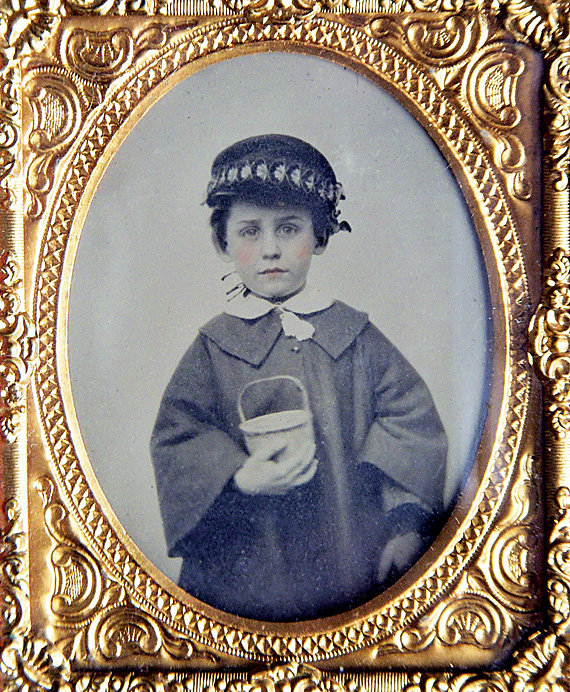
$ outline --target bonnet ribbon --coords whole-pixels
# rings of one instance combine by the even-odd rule
[[[309,322],[300,318],[293,312],[286,310],[281,307],[277,307],[282,326],[285,336],[292,337],[299,341],[304,341],[311,338],[315,331],[315,327]]]

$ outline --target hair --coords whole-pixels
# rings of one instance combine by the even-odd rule
[[[224,252],[227,247],[227,220],[233,204],[237,202],[243,202],[265,207],[275,207],[296,206],[303,207],[309,210],[311,214],[314,235],[319,247],[325,247],[330,236],[335,230],[329,209],[323,204],[318,204],[307,195],[279,190],[259,189],[255,191],[248,191],[243,190],[232,195],[222,196],[217,199],[210,218],[210,224],[212,231],[212,240]]]

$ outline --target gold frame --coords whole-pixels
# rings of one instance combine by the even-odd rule
[[[4,519],[1,556],[5,635],[0,666],[7,690],[212,690],[296,689],[428,692],[435,690],[565,690],[570,684],[568,635],[570,631],[570,340],[570,6],[566,0],[322,0],[189,0],[164,4],[161,0],[30,0],[26,4],[6,3],[0,10],[1,89],[0,206],[3,251],[0,257],[2,351],[0,357]],[[271,47],[326,56],[367,75],[402,101],[441,147],[469,202],[485,254],[495,316],[495,370],[489,417],[477,459],[478,487],[462,499],[432,551],[384,595],[349,613],[309,623],[256,623],[201,605],[170,584],[129,541],[96,487],[96,478],[74,443],[75,423],[65,416],[71,391],[66,359],[66,309],[72,260],[89,197],[123,136],[160,94],[204,63]],[[537,136],[521,114],[538,106],[537,78],[544,62],[542,192]],[[539,256],[535,217],[542,204],[542,292],[535,264]],[[527,359],[543,383],[544,448],[539,437],[540,391]],[[535,536],[544,503],[547,517],[544,542]]]

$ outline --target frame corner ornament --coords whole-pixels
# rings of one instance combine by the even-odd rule
[[[0,674],[2,678],[3,689],[7,692],[19,692],[23,690],[34,692],[53,688],[54,680],[57,680],[59,685],[69,678],[69,663],[61,653],[52,647],[51,642],[32,635],[31,628],[26,616],[30,596],[28,580],[24,577],[27,548],[27,535],[22,525],[22,511],[16,499],[10,499],[5,502],[3,513],[3,527],[0,533],[0,596],[3,633],[5,637],[0,655]]]
[[[96,16],[125,16],[129,15],[152,16],[166,14],[166,0],[30,0],[24,3],[17,0],[4,0],[0,5],[0,56],[4,59],[4,63],[10,64],[20,58],[41,50],[45,44],[55,33],[64,17],[87,15]]]
[[[570,679],[570,559],[570,488],[561,487],[556,498],[558,515],[549,537],[548,566],[550,571],[547,589],[549,599],[550,623],[543,628],[531,634],[514,653],[504,670],[480,674],[473,673],[443,674],[418,673],[413,675],[410,682],[405,688],[405,692],[566,692]]]
[[[92,553],[73,534],[68,511],[58,497],[54,481],[47,475],[36,480],[36,489],[41,497],[44,508],[45,528],[52,541],[51,560],[53,587],[49,606],[57,645],[70,661],[85,663],[92,660],[101,663],[121,661],[130,656],[148,657],[158,655],[166,662],[196,660],[213,661],[216,657],[198,643],[189,640],[154,616],[138,608],[125,587],[107,574]]]

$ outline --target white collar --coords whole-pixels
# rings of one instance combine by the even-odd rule
[[[245,296],[241,295],[234,298],[225,306],[225,313],[245,319],[256,319],[268,313],[277,308],[298,314],[307,315],[324,310],[334,304],[334,299],[313,287],[308,286],[300,292],[282,303],[273,303],[250,292]]]

